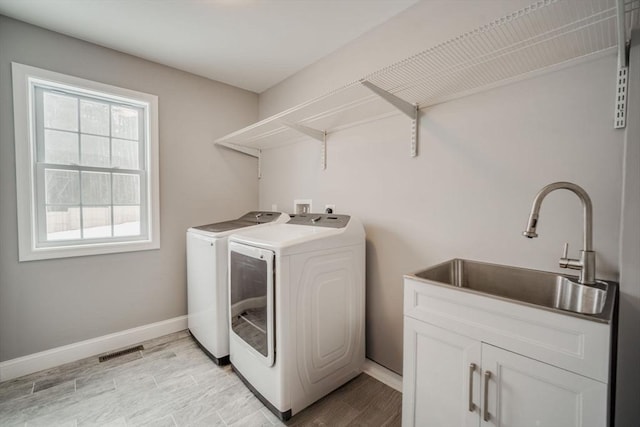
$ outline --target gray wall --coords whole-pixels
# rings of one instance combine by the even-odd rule
[[[0,362],[18,357],[186,314],[185,232],[187,227],[226,219],[256,208],[258,197],[255,159],[214,147],[213,139],[251,123],[257,119],[257,95],[249,92],[97,46],[0,16]],[[11,61],[18,62],[101,82],[157,95],[159,102],[161,250],[18,263],[15,174],[11,74]]]
[[[337,212],[355,215],[362,219],[367,233],[367,357],[399,373],[402,369],[402,275],[456,257],[560,272],[557,265],[565,241],[570,243],[571,255],[576,256],[582,244],[582,212],[578,197],[566,191],[553,192],[544,201],[538,228],[539,238],[531,240],[522,236],[534,196],[544,185],[556,181],[570,181],[581,185],[591,196],[594,207],[594,243],[599,277],[618,279],[618,269],[623,131],[615,131],[612,127],[615,57],[608,57],[515,84],[435,106],[422,111],[418,158],[409,157],[409,120],[400,115],[329,134],[327,145],[327,170],[321,171],[319,144],[312,141],[264,151],[260,187],[260,206],[265,209],[275,203],[288,209],[296,198],[312,199],[315,211],[321,211],[325,204],[335,204]]]
[[[315,210],[321,210],[325,204],[336,204],[338,212],[361,216],[367,232],[367,357],[399,373],[402,369],[402,275],[452,257],[463,257],[559,272],[557,261],[564,241],[568,241],[575,252],[581,244],[581,216],[578,198],[564,191],[549,195],[542,206],[538,240],[521,238],[534,194],[545,184],[558,180],[570,180],[584,187],[593,199],[595,224],[594,237],[598,276],[621,281],[616,417],[618,426],[635,425],[640,417],[640,227],[640,90],[640,46],[635,45],[632,54],[628,129],[613,130],[616,59],[613,54],[496,89],[422,110],[418,159],[408,158],[409,124],[405,117],[389,118],[328,135],[328,170],[319,170],[319,145],[312,140],[265,152],[259,202],[264,209],[275,203],[288,209],[295,198],[312,198]],[[260,117],[274,114],[357,79],[377,69],[525,5],[531,1],[450,2],[437,0],[419,3],[388,22],[260,95]]]
[[[325,204],[335,204],[338,212],[356,215],[363,220],[367,234],[367,357],[397,372],[402,371],[402,275],[454,257],[460,257],[560,272],[557,265],[564,241],[570,242],[574,257],[582,244],[581,206],[576,196],[566,191],[553,192],[543,203],[538,239],[530,240],[521,237],[535,193],[546,184],[566,179],[585,187],[594,203],[594,238],[598,276],[617,280],[618,276],[624,130],[613,130],[616,59],[614,53],[535,77],[422,110],[418,158],[409,158],[410,122],[400,114],[328,135],[326,172],[319,168],[319,144],[311,140],[264,152],[259,206],[267,208],[274,204],[289,210],[295,198],[312,199],[315,211],[323,210]],[[317,87],[335,87],[357,78],[352,71],[352,65],[365,75],[368,67],[395,56],[383,46],[420,50],[483,22],[471,22],[470,16],[485,22],[504,13],[505,2],[434,2],[421,2],[358,40],[260,95],[261,114],[271,114],[302,101],[301,96],[315,96]],[[418,24],[422,21],[433,22],[438,34]],[[464,9],[478,6],[482,3],[482,12]],[[517,2],[507,2],[511,11]]]
[[[640,419],[640,253],[640,119],[640,57],[640,30],[633,34],[633,44],[630,55],[629,74],[628,121],[625,145],[623,201],[620,254],[620,299],[618,365],[618,404],[616,408],[616,418],[618,426],[629,426],[636,425]]]
[[[446,41],[463,33],[530,5],[532,0],[431,0],[418,2],[393,18],[292,76],[270,89],[260,94],[259,101],[261,119],[282,112],[288,108],[329,92],[357,80],[370,73],[406,58],[425,49]]]

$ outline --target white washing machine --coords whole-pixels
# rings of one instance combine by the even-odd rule
[[[288,221],[289,215],[277,212],[252,211],[237,219],[187,229],[187,275],[188,297],[188,329],[202,349],[218,364],[225,364],[229,362],[228,284],[227,263],[228,254],[227,245],[228,236],[239,229],[269,226],[269,225]]]
[[[255,394],[282,420],[287,419],[361,373],[365,358],[365,234],[362,224],[355,218],[344,215],[322,214],[294,214],[286,224],[237,232],[229,237],[230,333],[230,360],[235,371]]]

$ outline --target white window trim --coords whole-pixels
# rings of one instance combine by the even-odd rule
[[[93,255],[156,249],[160,249],[159,166],[158,104],[157,96],[87,80],[13,62],[12,67],[14,111],[14,125],[15,139],[19,261],[25,261]],[[118,96],[125,100],[129,99],[146,102],[149,106],[149,114],[146,122],[149,146],[146,151],[148,171],[147,191],[150,197],[148,205],[148,239],[122,242],[91,243],[68,246],[44,247],[37,247],[36,209],[34,163],[35,131],[31,124],[32,106],[33,98],[31,92],[30,79],[39,79],[59,84],[80,88],[84,91]]]

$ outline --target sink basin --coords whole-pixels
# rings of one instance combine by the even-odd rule
[[[594,285],[580,285],[575,278],[548,272],[478,262],[460,259],[454,259],[416,273],[412,276],[436,284],[453,286],[465,290],[502,298],[554,310],[561,310],[573,313],[592,315],[601,315],[606,307],[609,284],[603,281],[599,281]]]

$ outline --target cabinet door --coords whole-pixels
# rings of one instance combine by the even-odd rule
[[[479,426],[480,373],[480,356],[481,342],[419,321],[405,315],[404,334],[403,407],[402,420],[403,427],[445,426],[458,427]]]
[[[481,426],[544,427],[570,426],[581,427],[602,427],[607,425],[607,387],[604,383],[486,344],[482,344],[483,390],[488,390],[489,421],[483,414]],[[487,371],[491,373],[486,388],[484,383]]]

